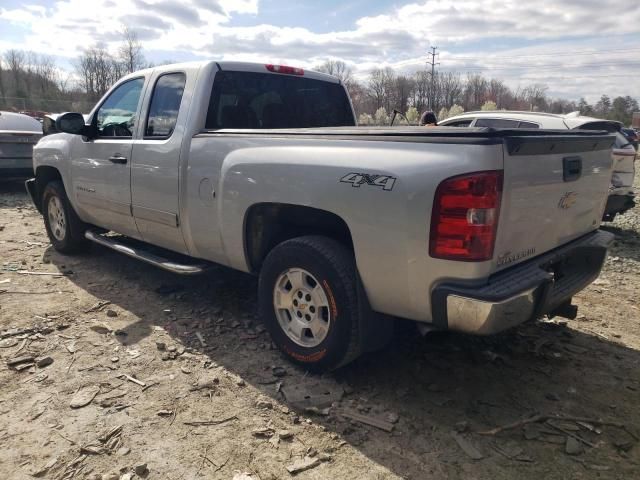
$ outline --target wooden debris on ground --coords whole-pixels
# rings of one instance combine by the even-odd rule
[[[362,414],[352,409],[343,409],[338,412],[341,416],[357,421],[364,424],[372,426],[378,428],[387,432],[391,432],[394,428],[394,424],[386,420],[372,416]]]
[[[204,420],[184,421],[182,424],[192,426],[210,426],[222,424],[234,420],[238,420],[238,418],[235,414],[231,416],[227,417],[217,420]]]
[[[316,458],[307,456],[297,460],[292,464],[287,466],[286,468],[289,473],[293,475],[297,474],[310,469],[317,467],[321,462],[319,458]]]
[[[123,378],[140,386],[145,387],[146,387],[146,383],[137,379],[134,377],[124,373],[117,376],[119,377],[116,378]]]
[[[74,409],[80,408],[90,404],[99,392],[101,388],[97,385],[91,385],[89,386],[85,386],[78,390],[71,400],[69,406]]]
[[[469,457],[474,460],[479,460],[485,457],[469,440],[468,440],[460,434],[456,432],[451,432],[451,435],[458,445],[465,453]]]

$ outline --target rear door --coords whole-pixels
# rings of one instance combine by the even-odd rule
[[[188,107],[188,99],[185,93],[187,82],[187,73],[183,71],[155,73],[151,79],[152,89],[145,102],[142,110],[146,112],[142,139],[134,143],[131,181],[133,214],[141,236],[147,242],[186,254],[186,247],[180,227],[179,209],[180,205],[180,158]],[[191,82],[195,81],[195,75],[189,75]]]
[[[513,137],[505,139],[504,158],[504,178],[503,193],[494,260],[499,268],[505,268],[560,246],[598,228],[606,202],[611,175],[611,160],[610,153],[613,137],[609,135],[569,136],[541,132],[541,136]]]
[[[145,81],[144,76],[125,81],[114,89],[95,112],[92,120],[97,130],[97,137],[93,139],[76,136],[72,148],[71,156],[74,192],[77,204],[84,213],[84,218],[96,225],[133,237],[139,237],[131,209],[131,159],[133,140],[139,120],[140,105]]]

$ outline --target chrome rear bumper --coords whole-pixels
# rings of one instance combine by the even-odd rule
[[[474,334],[485,335],[496,333],[545,314],[552,314],[571,301],[571,297],[583,289],[597,278],[605,261],[607,249],[614,237],[610,232],[596,231],[555,250],[496,274],[480,285],[443,284],[435,288],[432,295],[433,314],[435,326]]]

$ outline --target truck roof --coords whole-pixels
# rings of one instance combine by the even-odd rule
[[[174,71],[178,69],[199,69],[203,67],[212,65],[220,71],[238,71],[262,73],[278,75],[279,73],[268,71],[266,63],[243,62],[231,61],[204,60],[206,61],[198,61],[178,63],[157,66],[141,70],[128,75],[125,78],[133,77],[154,72],[167,72]],[[342,82],[336,77],[328,74],[306,69],[300,69],[304,72],[302,77],[309,78],[338,84]]]

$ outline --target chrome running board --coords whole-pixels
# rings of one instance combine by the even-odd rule
[[[91,230],[86,230],[85,236],[88,240],[126,255],[174,273],[184,275],[194,275],[204,273],[210,266],[205,263],[180,263],[150,252],[139,247],[128,245],[118,237],[108,237]]]

